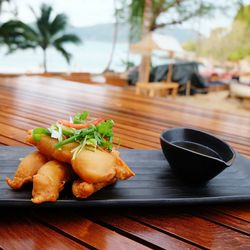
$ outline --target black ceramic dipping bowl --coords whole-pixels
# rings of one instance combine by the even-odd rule
[[[195,185],[205,183],[217,175],[232,164],[235,157],[235,153],[230,146],[221,140],[209,134],[197,130],[186,128],[176,128],[167,130],[162,133],[160,138],[162,150],[172,169],[175,174],[187,183]]]

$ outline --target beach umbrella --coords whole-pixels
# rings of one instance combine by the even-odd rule
[[[129,50],[133,53],[137,53],[143,55],[146,60],[143,60],[144,64],[140,68],[139,77],[139,81],[148,82],[149,80],[150,68],[151,56],[153,51],[156,50],[163,51],[167,52],[168,57],[170,58],[174,58],[176,54],[180,54],[184,52],[182,48],[180,43],[174,37],[153,33],[152,32],[142,38],[142,40],[137,43],[131,45]],[[168,81],[171,81],[172,73],[172,65],[169,65]]]

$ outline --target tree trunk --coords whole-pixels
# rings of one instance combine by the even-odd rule
[[[44,73],[47,73],[47,60],[46,49],[43,49],[43,63]]]
[[[118,33],[118,17],[116,13],[116,0],[113,0],[114,7],[115,11],[115,19],[113,35],[112,47],[110,57],[107,65],[104,71],[104,73],[110,70],[110,67],[112,63],[115,49],[117,41]]]
[[[144,7],[143,21],[142,28],[142,35],[141,39],[142,39],[147,35],[150,33],[150,27],[152,20],[153,15],[152,14],[152,0],[145,0]],[[149,82],[150,71],[151,61],[151,55],[143,55],[141,61],[141,63],[139,67],[139,82]]]

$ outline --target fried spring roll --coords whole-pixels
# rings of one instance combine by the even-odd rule
[[[57,160],[68,163],[70,164],[73,153],[71,151],[79,145],[80,144],[75,142],[64,145],[61,149],[56,149],[55,146],[58,142],[59,141],[46,135],[42,135],[40,140],[39,141],[35,141],[32,136],[30,130],[27,138],[27,142],[31,143],[31,144],[36,146],[40,152],[47,156],[51,157]]]
[[[34,145],[44,154],[57,160],[64,162],[71,163],[74,170],[77,175],[82,179],[89,183],[93,183],[106,182],[112,179],[116,176],[118,179],[123,180],[135,175],[133,172],[119,156],[119,152],[114,150],[110,153],[103,151],[97,150],[93,152],[93,151],[83,149],[73,161],[72,158],[72,150],[78,146],[79,144],[75,142],[64,145],[61,149],[56,149],[55,145],[58,141],[46,135],[42,135],[40,141],[34,141],[30,132],[27,139],[28,142]]]
[[[94,151],[87,150],[83,150],[80,152],[75,160],[71,160],[73,155],[72,150],[78,146],[79,144],[75,142],[64,145],[61,149],[56,149],[55,145],[58,141],[46,135],[42,135],[40,141],[34,141],[31,134],[30,132],[26,141],[36,146],[41,152],[47,156],[63,162],[71,163],[74,170],[78,175],[82,179],[89,183],[94,183],[105,182],[111,180],[115,175],[119,180],[124,180],[130,177],[135,175],[133,172],[119,156],[119,152],[114,150],[110,153],[103,151],[98,150]]]
[[[112,154],[98,150],[92,151],[85,149],[83,149],[78,155],[75,160],[72,160],[72,167],[75,173],[83,180],[89,183],[95,183],[108,182],[114,178],[116,173],[115,166],[116,165],[115,158]]]
[[[47,162],[47,158],[42,154],[40,152],[36,151],[28,155],[24,158],[21,161],[17,169],[14,177],[12,181],[9,177],[6,177],[6,181],[9,186],[14,189],[18,189],[22,187],[25,183],[30,182],[32,182],[33,177],[43,165]]]
[[[72,175],[72,170],[70,166],[64,163],[54,160],[48,162],[41,167],[38,172],[33,178],[33,187],[32,194],[33,198],[31,199],[33,203],[37,203],[37,204],[45,202],[53,202],[57,200],[59,196],[60,191],[64,188],[64,184],[68,181],[69,181]]]
[[[116,178],[120,180],[124,180],[129,178],[133,176],[135,176],[135,174],[129,167],[120,157],[120,153],[118,151],[114,150],[113,149],[112,153],[115,158],[116,162],[116,167],[115,165],[116,173]]]
[[[88,183],[80,179],[74,181],[73,185],[72,186],[72,191],[74,195],[78,198],[86,198],[88,197],[99,190],[109,185],[113,184],[116,180],[116,178],[113,178],[113,179],[107,182],[93,183]]]

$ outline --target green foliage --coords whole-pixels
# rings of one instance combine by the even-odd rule
[[[228,60],[232,61],[237,62],[243,59],[248,58],[250,57],[250,46],[248,43],[247,45],[237,48],[229,54],[228,59]]]
[[[133,61],[121,60],[121,63],[124,67],[125,65],[125,70],[127,71],[131,68],[135,67],[135,63]]]
[[[188,51],[195,52],[197,49],[197,43],[193,41],[188,41],[186,42],[182,45],[183,49]]]
[[[50,47],[54,47],[57,51],[61,53],[69,64],[72,56],[65,48],[65,45],[69,43],[78,44],[81,42],[80,38],[74,34],[66,34],[65,31],[68,25],[68,17],[64,14],[57,14],[53,19],[52,14],[53,10],[52,7],[45,4],[43,4],[40,9],[40,13],[38,14],[32,9],[31,9],[36,19],[35,24],[33,25],[29,25],[17,20],[12,20],[5,23],[1,26],[0,31],[2,35],[2,42],[8,45],[10,54],[18,49],[28,49],[32,48],[34,49],[38,47],[44,51],[44,66],[46,72],[46,50]]]
[[[236,46],[232,53],[229,56],[229,60],[236,61],[246,58],[250,56],[250,45],[249,41],[250,33],[250,5],[246,5],[240,7],[234,19],[231,34],[237,32],[237,35],[235,38],[237,41],[241,41],[241,43]],[[241,34],[238,34],[239,33],[239,29],[241,29]]]
[[[233,51],[228,57],[229,60],[231,61],[235,61],[236,62],[244,58],[243,53],[242,55],[241,51]]]
[[[145,18],[151,19],[146,21],[150,23],[150,31],[163,27],[168,25],[179,24],[192,18],[211,15],[214,9],[219,7],[215,3],[197,0],[185,0],[181,1],[175,0],[152,0],[152,6],[151,11],[152,11],[151,15],[144,16],[145,6],[145,0],[132,0],[128,7],[129,9],[128,14],[129,12],[128,20],[131,24],[133,28],[134,35],[138,35],[140,31]]]
[[[0,29],[0,32],[2,36],[3,41],[9,48],[9,53],[13,52],[18,49],[23,49],[36,48],[37,44],[36,42],[38,34],[37,33],[34,29],[22,22],[17,20],[12,20],[3,24]]]
[[[244,5],[240,7],[234,19],[234,22],[238,22],[237,21],[247,24],[250,24],[250,5],[245,5],[244,7]]]
[[[250,56],[250,45],[249,41],[250,33],[250,5],[245,6],[241,6],[238,11],[233,21],[231,29],[229,31],[222,28],[218,28],[213,30],[208,38],[203,38],[200,42],[198,53],[203,56],[209,57],[218,61],[223,62],[228,60],[233,61],[237,61],[241,60]]]

